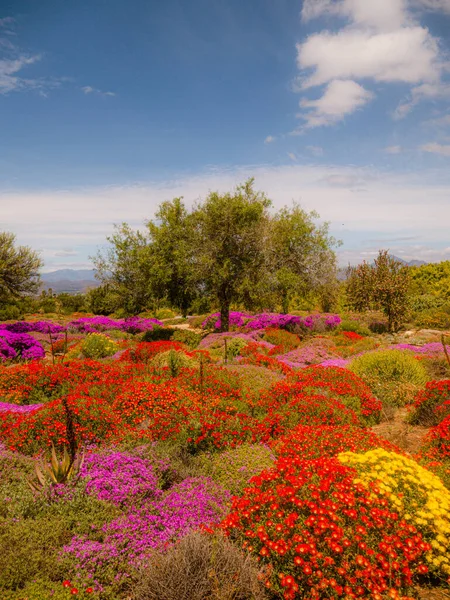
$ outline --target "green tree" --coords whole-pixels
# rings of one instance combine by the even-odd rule
[[[134,231],[126,222],[116,226],[113,235],[106,239],[111,245],[103,252],[99,252],[92,259],[96,269],[96,276],[102,284],[108,286],[108,293],[116,296],[120,301],[120,306],[126,314],[136,314],[147,308],[157,309],[164,297],[164,291],[161,286],[158,278],[159,272],[155,265],[155,261],[147,235],[139,231]]]
[[[407,314],[409,306],[409,295],[411,279],[409,267],[390,256],[388,250],[380,250],[372,266],[364,262],[356,267],[348,267],[347,296],[350,306],[356,310],[361,311],[377,308],[382,310],[388,319],[388,326],[390,331],[396,331]]]
[[[253,190],[254,179],[250,179],[230,193],[221,194],[212,191],[205,200],[196,207],[193,215],[194,235],[193,240],[195,249],[193,266],[199,281],[204,287],[205,291],[216,298],[220,311],[222,331],[229,331],[229,314],[231,304],[241,300],[251,284],[257,285],[266,274],[266,260],[265,245],[267,241],[269,216],[267,211],[271,203],[264,193]]]
[[[161,204],[156,214],[156,221],[148,221],[146,225],[149,232],[149,240],[152,256],[153,278],[158,280],[160,289],[164,290],[165,296],[171,306],[180,310],[183,316],[187,315],[189,308],[197,296],[196,278],[193,269],[194,258],[193,231],[192,215],[189,214],[180,197],[170,201],[166,201]]]
[[[298,204],[294,203],[291,208],[285,207],[275,214],[271,221],[268,263],[273,279],[274,290],[281,305],[283,313],[288,313],[291,299],[295,296],[303,296],[312,292],[322,296],[326,304],[329,300],[336,278],[336,256],[332,248],[341,244],[335,238],[329,235],[329,224],[325,223],[319,226],[313,221],[320,216],[314,211],[307,213]]]
[[[23,296],[37,293],[40,285],[40,269],[44,264],[37,253],[27,246],[16,246],[16,236],[8,232],[0,232],[0,300],[3,302],[10,299],[23,297]]]

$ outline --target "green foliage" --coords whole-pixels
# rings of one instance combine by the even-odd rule
[[[239,186],[231,193],[220,194],[212,191],[204,202],[200,203],[194,212],[195,240],[195,261],[192,266],[208,293],[216,298],[220,309],[222,331],[229,331],[229,313],[231,304],[238,301],[251,289],[259,289],[265,274],[265,249],[268,231],[268,209],[270,202],[264,194],[253,189],[253,180],[249,179],[244,185]]]
[[[409,268],[390,256],[387,250],[380,250],[378,257],[374,260],[374,265],[370,265],[365,262],[355,267],[349,267],[347,271],[347,301],[352,308],[358,311],[368,310],[374,308],[380,308],[388,319],[388,327],[390,331],[396,331],[408,312],[408,298],[411,278]]]
[[[203,335],[190,330],[184,329],[176,329],[173,334],[171,339],[184,344],[191,350],[195,349],[199,344],[203,336]]]
[[[434,329],[450,329],[450,305],[447,304],[438,309],[432,309],[426,310],[416,315],[415,320],[416,325],[422,327]]]
[[[168,308],[162,308],[158,310],[157,310],[155,314],[155,318],[159,320],[170,319],[174,319],[172,318],[176,317],[176,313],[170,309]]]
[[[156,221],[148,221],[146,224],[149,236],[148,241],[152,266],[152,273],[159,286],[160,290],[171,306],[178,308],[183,316],[187,315],[188,309],[198,294],[195,270],[191,269],[194,261],[195,246],[192,241],[195,231],[192,224],[192,214],[188,213],[181,198],[176,198],[171,201],[166,201],[161,204],[156,214]]]
[[[21,312],[18,306],[13,304],[5,304],[0,309],[0,321],[14,320],[18,320],[21,316]]]
[[[196,458],[194,464],[203,474],[211,478],[234,495],[240,495],[252,477],[258,475],[262,470],[271,468],[273,466],[275,459],[273,452],[266,446],[262,444],[252,444],[246,443],[236,448],[219,453],[203,453]]]
[[[190,368],[197,367],[197,363],[195,359],[185,354],[184,352],[171,349],[171,350],[157,354],[149,363],[157,369],[168,368],[170,373],[171,377],[176,377],[182,368]]]
[[[270,232],[268,248],[268,262],[273,279],[274,291],[283,313],[288,313],[290,303],[295,295],[303,296],[313,291],[317,292],[321,295],[323,303],[330,307],[333,302],[335,294],[336,270],[336,258],[332,248],[340,244],[329,234],[327,222],[319,226],[313,222],[320,216],[315,212],[307,212],[294,202],[292,208],[284,207],[270,220]]]
[[[65,446],[62,460],[58,459],[54,446],[52,444],[51,461],[49,465],[44,464],[42,460],[40,464],[36,463],[35,469],[37,481],[29,480],[29,484],[34,491],[47,491],[51,485],[64,484],[77,477],[84,461],[84,454],[79,456],[72,460]]]
[[[166,341],[171,340],[174,334],[177,330],[172,328],[166,327],[161,327],[157,325],[154,325],[153,329],[145,332],[142,336],[141,341],[145,342],[162,341]]]
[[[115,292],[113,290],[112,286],[108,284],[105,284],[89,290],[86,295],[86,306],[89,311],[97,315],[103,315],[107,316],[111,314],[119,307],[120,301],[120,296]]]
[[[343,319],[339,326],[339,331],[344,331],[353,332],[363,336],[370,336],[371,332],[370,329],[363,324],[357,321],[347,319]]]
[[[27,246],[16,246],[16,235],[6,232],[0,232],[0,300],[3,302],[8,299],[20,297],[28,294],[32,294],[38,291],[40,283],[39,271],[43,264],[37,253]]]
[[[361,377],[369,386],[374,394],[387,405],[402,406],[411,402],[415,394],[427,382],[427,374],[422,364],[409,352],[400,350],[384,350],[365,354],[354,359],[348,368]]]
[[[89,333],[83,341],[81,347],[82,353],[86,358],[95,359],[99,359],[111,356],[117,352],[119,348],[115,342],[105,335],[100,333]]]
[[[437,300],[450,300],[450,261],[442,261],[442,262],[429,264],[411,268],[412,292],[415,296],[432,296]],[[436,308],[439,306],[430,306],[427,308]]]

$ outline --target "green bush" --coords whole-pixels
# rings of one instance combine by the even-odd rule
[[[203,336],[193,331],[185,329],[176,329],[171,339],[174,341],[177,341],[186,345],[191,350],[195,349],[199,344]]]
[[[89,333],[83,341],[81,348],[83,356],[90,359],[99,359],[111,356],[117,352],[119,348],[115,342],[105,335],[100,333]]]
[[[172,337],[176,330],[172,328],[155,325],[152,330],[145,331],[142,336],[141,341],[147,342],[162,341],[167,341],[172,339]]]
[[[348,319],[341,320],[339,327],[340,331],[344,331],[353,332],[363,336],[370,336],[371,333],[370,329],[360,322]]]
[[[415,321],[416,325],[427,328],[436,329],[450,329],[450,305],[445,305],[438,309],[432,309],[424,311],[420,313],[416,316]]]
[[[176,313],[172,310],[168,308],[162,308],[158,310],[157,310],[155,314],[155,318],[159,320],[168,319],[173,319],[176,315]]]
[[[171,350],[157,354],[151,361],[150,364],[157,369],[168,368],[172,377],[176,377],[182,368],[193,368],[197,366],[195,359],[182,352],[171,349]]]
[[[275,457],[271,450],[266,446],[262,444],[250,444],[246,443],[236,448],[219,453],[210,454],[206,453],[201,454],[195,461],[197,468],[205,475],[210,477],[224,488],[229,490],[234,495],[240,495],[248,484],[251,477],[258,475],[261,471],[272,467],[275,461]]]
[[[427,374],[425,368],[410,352],[399,350],[384,350],[365,354],[354,359],[350,364],[348,368],[362,378],[369,386],[374,394],[387,405],[402,406],[411,402],[418,389],[424,386],[427,380]]]
[[[0,311],[0,321],[14,320],[18,320],[21,315],[21,311],[18,306],[12,305],[3,305]]]

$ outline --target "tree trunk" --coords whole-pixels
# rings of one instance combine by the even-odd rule
[[[229,302],[225,300],[221,300],[220,303],[220,316],[221,326],[220,331],[223,332],[228,332],[229,330],[229,312],[230,306]]]
[[[282,297],[282,310],[283,314],[288,314],[289,308],[289,301],[287,292],[283,292]]]

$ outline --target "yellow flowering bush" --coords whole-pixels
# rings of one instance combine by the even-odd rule
[[[363,454],[348,452],[338,454],[340,462],[357,470],[358,478],[354,481],[368,486],[376,482],[375,493],[387,498],[393,508],[407,521],[416,526],[431,547],[426,557],[430,571],[450,582],[450,492],[438,477],[408,457],[378,447]]]
[[[84,357],[92,359],[98,359],[113,355],[118,351],[119,347],[116,342],[115,342],[105,335],[101,333],[89,333],[83,341],[81,348]]]

